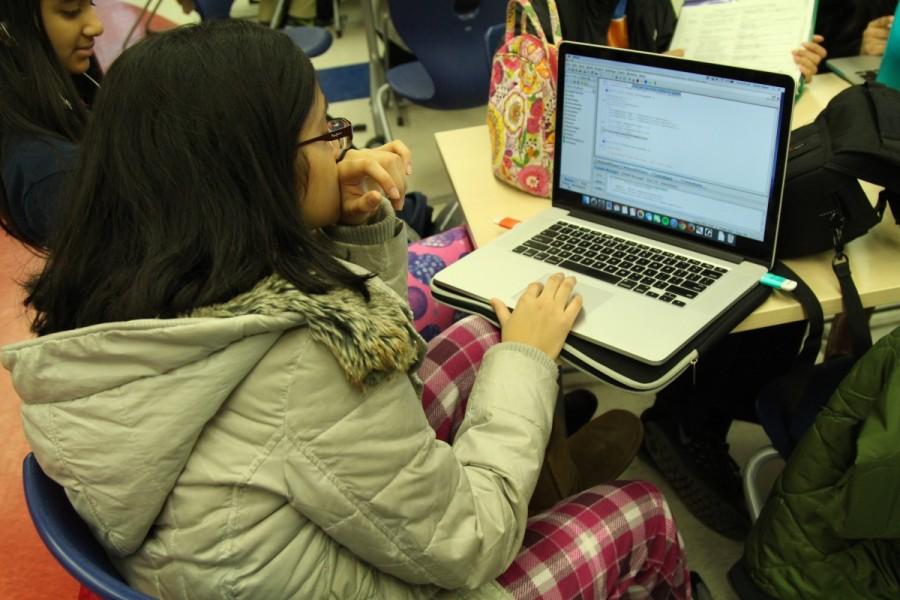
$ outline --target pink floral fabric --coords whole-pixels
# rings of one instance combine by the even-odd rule
[[[547,40],[529,0],[510,0],[508,7],[506,39],[495,55],[492,67],[487,118],[492,150],[492,169],[497,178],[533,195],[544,197],[550,196],[555,135],[555,114],[557,67],[557,46]],[[516,34],[515,16],[517,7],[521,7],[523,19],[520,31],[524,31],[524,23],[529,20],[538,35],[527,33]],[[561,40],[557,11],[553,0],[548,0],[555,44]]]
[[[460,226],[429,237],[410,245],[408,251],[408,300],[413,313],[415,329],[428,341],[460,318],[465,314],[434,300],[430,288],[430,282],[433,275],[473,250],[473,246],[464,227]]]

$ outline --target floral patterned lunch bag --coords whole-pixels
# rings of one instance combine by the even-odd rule
[[[491,142],[493,172],[498,179],[536,196],[549,197],[552,185],[555,130],[555,111],[557,80],[557,45],[562,39],[559,17],[554,0],[547,0],[552,30],[553,42],[548,41],[530,0],[510,0],[508,4],[505,40],[494,56],[491,77],[487,121]],[[517,33],[515,16],[520,6],[521,19]]]

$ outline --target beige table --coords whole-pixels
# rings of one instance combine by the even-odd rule
[[[435,133],[438,147],[476,246],[487,244],[505,231],[493,223],[496,218],[508,216],[523,220],[550,206],[549,200],[533,197],[497,181],[491,171],[490,144],[486,125]],[[895,225],[889,211],[882,223],[866,235],[848,244],[846,251],[850,259],[853,277],[865,307],[900,303],[900,228]],[[831,268],[831,252],[824,252],[819,255],[786,261],[816,293],[827,316],[841,312],[841,296],[838,282]],[[818,75],[806,89],[795,106],[792,124],[797,127],[811,122],[832,97],[848,85],[834,74]],[[735,331],[758,328],[803,319],[802,309],[791,297],[777,292],[738,326]],[[876,196],[877,188],[866,186],[871,198]]]

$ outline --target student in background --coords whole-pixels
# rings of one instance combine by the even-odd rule
[[[347,121],[330,120],[311,64],[288,38],[264,27],[236,21],[218,21],[155,35],[124,52],[108,73],[84,141],[72,201],[45,269],[29,288],[37,338],[3,350],[2,358],[23,400],[24,423],[32,448],[44,470],[62,486],[131,585],[155,596],[248,597],[432,598],[449,590],[476,589],[469,597],[539,598],[556,587],[595,598],[630,594],[686,599],[690,592],[680,536],[660,492],[641,482],[593,487],[528,522],[527,501],[536,484],[557,396],[555,359],[581,305],[571,278],[530,285],[513,313],[496,302],[501,332],[475,317],[458,324],[426,348],[411,326],[405,299],[406,243],[395,212],[410,156],[399,143],[385,157],[336,160],[352,128]]]
[[[556,0],[564,39],[606,45],[614,47],[682,56],[683,50],[670,48],[677,22],[677,18],[671,0]],[[794,59],[807,82],[811,81],[826,53],[821,35],[815,35],[812,41],[804,42],[793,53]],[[545,0],[534,0],[533,3],[546,32],[550,30],[548,8]]]
[[[884,4],[881,12],[889,11],[888,13],[868,21],[865,29],[862,34],[862,40],[860,46],[860,54],[867,55],[880,56],[884,54],[887,42],[894,20],[894,13],[896,9],[896,0]],[[890,4],[895,5],[890,9]]]
[[[284,14],[285,25],[295,25],[314,24],[323,26],[330,24],[333,17],[333,6],[329,0],[287,0],[288,6]],[[278,0],[259,0],[259,9],[256,20],[267,25],[272,21]],[[177,0],[186,15],[196,10],[196,2],[192,0]]]
[[[826,40],[824,44],[830,57],[835,58],[859,55],[879,55],[883,54],[897,4],[897,0],[819,0],[817,15],[816,31],[824,36]]]
[[[670,0],[556,0],[564,39],[658,53],[667,52],[675,29],[677,18]],[[545,31],[550,31],[549,14],[546,0],[532,0],[533,5],[542,22]]]
[[[90,0],[17,0],[0,3],[0,180],[0,224],[11,235],[35,247],[43,247],[57,215],[62,179],[74,166],[77,148],[100,77],[100,70],[93,52],[94,39],[103,33],[103,27]]]
[[[744,541],[750,524],[745,507],[738,466],[730,456],[727,436],[734,419],[756,421],[755,400],[762,386],[790,369],[804,335],[805,323],[797,323],[731,335],[699,362],[697,366],[658,394],[656,404],[643,415],[645,433],[644,448],[664,478],[671,483],[693,514],[707,526],[733,539]],[[826,56],[835,57],[881,52],[893,18],[882,16],[894,12],[897,0],[820,0],[816,28],[822,35],[816,35],[814,42],[795,52],[795,58],[808,81]],[[845,318],[840,314],[835,317],[825,351],[826,357],[849,353],[850,347]]]

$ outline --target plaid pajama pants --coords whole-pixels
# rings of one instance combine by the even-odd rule
[[[681,539],[670,511],[661,493],[649,483],[637,481],[593,487],[565,500],[548,511],[532,517],[528,522],[522,549],[508,569],[497,580],[517,600],[595,598],[690,598],[690,583]],[[423,408],[439,439],[451,442],[465,414],[466,404],[484,353],[499,340],[499,333],[493,325],[478,317],[466,317],[432,339],[419,374],[424,382]]]

